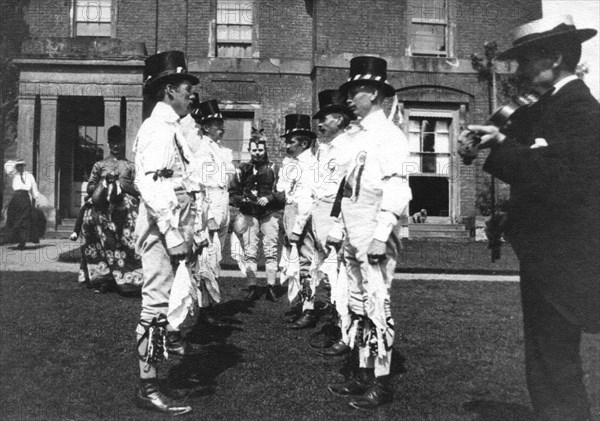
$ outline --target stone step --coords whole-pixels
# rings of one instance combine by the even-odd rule
[[[442,238],[463,239],[470,240],[469,231],[414,231],[409,229],[409,238]]]
[[[409,230],[416,231],[465,231],[465,224],[434,224],[424,223],[422,224],[408,224]]]

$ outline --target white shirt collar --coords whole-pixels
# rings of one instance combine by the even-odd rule
[[[174,123],[179,122],[180,118],[171,106],[161,101],[155,105],[155,106],[152,112],[152,116],[157,117],[167,122]]]
[[[360,125],[365,129],[367,129],[378,126],[382,120],[387,120],[384,111],[381,109],[367,115],[360,121]]]
[[[562,88],[571,81],[579,79],[577,75],[571,75],[562,79],[554,84],[554,90],[551,95],[554,95]]]

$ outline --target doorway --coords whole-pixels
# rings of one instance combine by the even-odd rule
[[[61,96],[58,100],[57,160],[57,194],[59,206],[57,214],[60,219],[76,217],[86,195],[87,183],[94,163],[104,158],[105,135],[104,128],[104,104],[103,97],[71,96]]]
[[[426,209],[428,217],[449,217],[449,182],[447,177],[425,176],[409,176],[409,185],[412,191],[413,198],[410,203],[409,208],[410,216],[423,209]]]

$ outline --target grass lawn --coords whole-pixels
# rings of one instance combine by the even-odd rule
[[[224,302],[219,311],[232,320],[232,327],[218,330],[190,331],[189,336],[203,351],[202,356],[186,359],[173,358],[163,365],[161,376],[174,394],[182,396],[195,408],[189,419],[216,420],[337,420],[360,419],[389,420],[527,420],[529,414],[523,364],[521,316],[517,283],[415,281],[394,283],[392,294],[397,337],[393,368],[397,390],[394,403],[371,413],[358,412],[347,405],[347,400],[330,394],[326,388],[328,383],[340,380],[344,358],[328,359],[320,356],[306,344],[311,331],[289,331],[279,319],[288,308],[284,301],[274,304],[263,300],[250,305],[242,301],[244,280],[228,278],[222,280]],[[162,420],[170,417],[136,408],[132,402],[138,371],[134,343],[134,330],[140,310],[140,299],[123,297],[115,294],[95,294],[76,285],[75,275],[52,272],[3,272],[0,284],[1,348],[0,387],[0,420]],[[583,350],[584,367],[595,419],[600,421],[600,337],[585,335]],[[190,389],[183,378],[194,376],[202,386]]]

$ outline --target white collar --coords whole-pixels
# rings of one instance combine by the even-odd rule
[[[171,106],[161,101],[155,105],[155,106],[152,112],[152,116],[160,118],[170,123],[175,123],[180,121],[180,117],[174,110]]]
[[[571,81],[579,79],[577,75],[571,75],[562,79],[554,84],[554,89],[551,95],[555,95],[558,91]]]
[[[365,129],[367,129],[378,126],[382,120],[388,121],[383,110],[381,109],[376,111],[371,113],[366,116],[360,121],[360,125]]]

